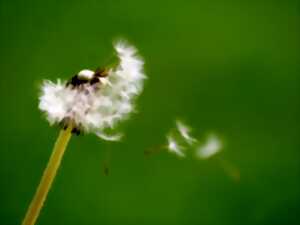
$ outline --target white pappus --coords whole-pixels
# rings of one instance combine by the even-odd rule
[[[198,146],[196,149],[196,157],[202,159],[207,159],[212,157],[221,151],[223,146],[221,141],[216,135],[212,134],[210,135],[209,135],[206,141],[203,145]]]
[[[180,157],[185,157],[185,150],[189,147],[193,145],[197,140],[193,137],[190,134],[190,129],[186,124],[179,120],[176,120],[176,128],[171,131],[167,136],[167,146],[166,146],[169,152],[173,153]]]
[[[168,143],[167,147],[168,151],[175,154],[180,157],[185,157],[185,153],[182,151],[184,150],[183,146],[179,145],[179,144],[176,140],[172,135],[168,135],[167,138]]]
[[[43,84],[41,90],[41,94],[39,98],[39,109],[44,112],[50,124],[63,124],[63,126],[73,123],[74,128],[74,132],[84,131],[94,133],[103,139],[110,141],[117,141],[121,139],[121,134],[109,135],[105,133],[105,129],[113,129],[121,121],[127,118],[134,109],[134,100],[136,96],[140,94],[143,88],[143,82],[146,77],[143,71],[144,62],[137,54],[136,48],[123,41],[119,41],[114,46],[117,56],[119,60],[119,64],[114,68],[93,71],[91,70],[82,70],[70,80],[67,82],[58,79],[56,83],[46,80]]]
[[[223,146],[222,142],[218,136],[212,133],[208,136],[204,142],[198,140],[191,135],[191,128],[180,120],[176,120],[176,127],[169,132],[167,136],[167,143],[166,147],[169,152],[175,154],[180,157],[185,157],[188,149],[192,149],[197,159],[207,159],[214,156],[221,151]]]

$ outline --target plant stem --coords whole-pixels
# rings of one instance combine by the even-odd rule
[[[50,189],[59,167],[61,162],[62,158],[72,134],[71,132],[74,126],[70,125],[65,129],[61,130],[54,146],[53,151],[49,160],[46,168],[40,181],[39,185],[33,198],[28,209],[24,219],[21,225],[34,225],[39,215],[48,193]]]

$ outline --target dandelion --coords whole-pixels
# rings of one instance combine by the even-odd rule
[[[207,159],[215,155],[220,152],[222,148],[222,144],[220,140],[216,135],[212,134],[211,134],[203,145],[197,147],[196,152],[196,156],[201,159]]]
[[[134,103],[135,97],[139,95],[143,88],[143,82],[146,77],[143,71],[143,60],[137,56],[137,49],[123,41],[119,41],[114,46],[119,62],[116,68],[98,69],[95,71],[85,69],[81,71],[66,82],[59,80],[55,83],[48,81],[44,82],[41,89],[41,94],[39,98],[39,108],[45,115],[51,126],[56,124],[62,127],[49,161],[36,192],[23,221],[22,225],[34,225],[37,219],[55,176],[72,133],[94,133],[100,138],[107,141],[120,141],[123,135],[119,133],[112,134],[107,131],[115,131],[117,125],[122,121],[128,118],[130,114],[135,110]]]
[[[68,82],[61,82],[59,79],[56,84],[49,81],[45,81],[42,87],[42,93],[40,97],[40,102],[39,106],[40,110],[44,112],[50,124],[61,124],[65,126],[72,124],[73,128],[73,132],[82,131],[87,133],[91,132],[106,140],[119,140],[119,138],[109,138],[104,134],[105,130],[114,128],[118,122],[127,118],[134,109],[133,99],[142,91],[145,76],[143,73],[143,61],[136,56],[136,49],[119,41],[115,46],[120,62],[118,67],[114,69],[93,71],[89,70],[82,70]]]

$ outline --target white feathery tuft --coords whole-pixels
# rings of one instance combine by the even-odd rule
[[[95,84],[85,83],[77,87],[67,86],[66,83],[59,80],[55,83],[49,81],[45,81],[42,86],[42,92],[40,97],[39,109],[45,113],[48,121],[52,124],[68,121],[72,121],[78,128],[87,132],[92,132],[96,134],[101,138],[107,140],[116,141],[120,139],[120,136],[110,136],[104,135],[104,130],[108,128],[114,128],[121,121],[127,118],[134,109],[134,100],[136,96],[140,94],[143,88],[143,82],[146,77],[143,71],[144,62],[141,58],[137,56],[137,52],[136,48],[121,40],[114,45],[119,61],[119,65],[115,68],[110,69],[107,77],[101,77],[100,82]],[[90,79],[94,76],[94,71],[88,70],[83,70],[79,72],[78,76],[85,79]]]
[[[167,138],[168,143],[167,147],[168,151],[175,154],[180,157],[185,157],[185,155],[183,151],[185,149],[181,146],[180,146],[174,137],[170,135],[168,135]]]
[[[202,144],[198,139],[194,138],[191,134],[191,128],[186,124],[179,120],[176,120],[176,125],[175,129],[172,129],[170,133],[166,136],[167,140],[167,144],[166,147],[168,151],[174,153],[180,157],[184,157],[188,154],[187,149],[193,150],[195,155],[199,159],[207,159],[217,154],[221,151],[223,146],[221,141],[216,134],[211,134],[207,137],[206,141]]]
[[[185,157],[186,156],[185,151],[187,148],[192,146],[198,141],[190,135],[190,128],[186,124],[179,120],[176,120],[176,128],[171,130],[171,131],[167,136],[167,149],[171,152],[181,157]]]
[[[196,142],[196,139],[191,136],[190,133],[190,129],[186,124],[185,125],[182,121],[178,120],[177,119],[176,124],[178,131],[185,141],[190,145],[191,145]]]
[[[116,142],[121,140],[123,136],[124,135],[120,133],[114,134],[108,134],[101,132],[97,132],[96,135],[100,138],[104,140],[109,141]]]
[[[222,147],[222,143],[220,139],[215,135],[213,135],[213,134],[209,136],[205,144],[200,146],[196,149],[196,157],[202,159],[207,159],[215,155],[221,151]]]
[[[87,79],[91,79],[95,73],[94,71],[86,69],[82,70],[78,73],[78,75],[79,77]]]

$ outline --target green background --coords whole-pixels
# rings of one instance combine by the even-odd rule
[[[146,224],[181,225],[250,224],[300,224],[300,145],[299,141],[300,77],[300,1],[252,1],[212,0],[196,1],[186,0],[118,1],[106,0],[66,1],[0,0],[0,68],[1,72],[0,85],[1,102],[0,111],[0,225],[19,225],[22,219],[45,167],[58,132],[58,128],[50,127],[38,107],[39,87],[43,79],[67,78],[84,68],[93,68],[106,63],[112,52],[112,41],[119,37],[125,38],[136,45],[146,62],[145,69],[148,76],[144,92],[138,100],[138,112],[123,127],[127,137],[120,143],[106,144],[93,135],[72,138],[57,177],[37,223],[47,225]],[[216,160],[199,161],[191,157],[183,160],[165,152],[146,158],[143,153],[145,149],[165,142],[165,134],[174,124],[176,117],[184,118],[193,128],[195,136],[202,138],[208,131],[214,131],[223,137],[226,145],[220,156],[238,168],[241,175],[240,181],[235,181],[228,176]],[[110,176],[104,176],[103,170],[109,148],[111,153],[109,162]]]

